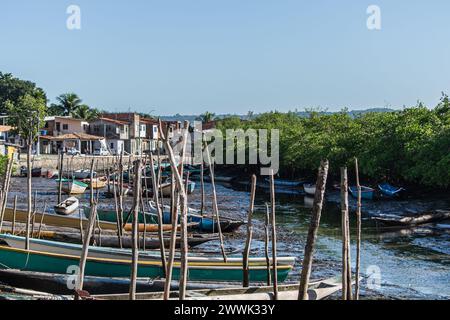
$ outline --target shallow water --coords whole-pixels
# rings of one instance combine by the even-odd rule
[[[401,215],[433,209],[450,209],[450,199],[444,195],[429,199],[398,201],[367,201],[363,203],[361,272],[364,279],[361,285],[362,294],[401,298],[418,299],[422,298],[433,299],[450,299],[450,221],[404,230],[382,228],[372,221],[371,217],[382,214],[392,214]],[[276,202],[278,255],[293,255],[299,259],[288,280],[297,282],[312,206],[312,199],[299,195],[289,196],[279,195]],[[312,278],[321,278],[339,275],[341,262],[341,221],[339,207],[339,192],[327,193],[327,200],[322,215],[315,255]],[[217,190],[220,213],[231,217],[246,219],[250,196],[245,187],[226,184],[217,184]],[[254,240],[252,244],[252,255],[264,255],[264,234],[265,202],[269,201],[269,195],[262,190],[258,190],[254,219]],[[33,192],[37,191],[37,207],[42,210],[47,202],[47,208],[52,208],[57,199],[56,182],[47,179],[33,178]],[[9,200],[11,205],[13,197],[17,194],[19,208],[26,208],[26,179],[13,178]],[[246,228],[242,227],[238,232],[225,238],[226,250],[239,253],[244,247]],[[200,208],[199,183],[196,190],[189,198],[190,207]],[[356,223],[354,218],[355,200],[350,198],[352,235],[354,241]],[[219,251],[219,242],[204,244],[200,249]],[[211,185],[206,182],[207,206],[210,212],[211,204]],[[113,208],[113,199],[100,199],[100,205]],[[80,197],[82,203],[89,203],[89,193]],[[352,240],[352,263],[355,259],[355,242]],[[131,198],[127,198],[126,204],[131,206]],[[373,270],[381,272],[373,274]]]

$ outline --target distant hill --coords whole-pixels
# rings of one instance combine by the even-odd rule
[[[370,109],[352,110],[347,113],[352,116],[355,116],[368,113],[376,113],[393,112],[396,110],[388,108],[368,108]],[[161,119],[167,121],[182,121],[186,120],[190,122],[196,121],[199,115],[185,115],[177,114],[172,116],[161,116]],[[237,116],[244,120],[248,119],[248,115],[225,114],[216,115],[217,118],[221,119],[233,116]],[[301,112],[297,112],[298,115],[302,117],[308,116],[309,112],[303,111]],[[332,112],[324,111],[320,114],[332,114],[338,112]],[[256,112],[253,116],[257,116]]]

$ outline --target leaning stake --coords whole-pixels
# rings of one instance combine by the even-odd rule
[[[307,291],[308,289],[313,259],[314,248],[320,221],[324,198],[329,165],[328,161],[322,161],[319,170],[316,186],[315,198],[314,201],[312,215],[305,248],[305,255],[303,261],[302,270],[300,279],[299,296],[298,300],[304,300],[308,299]]]
[[[249,257],[252,238],[253,230],[252,221],[252,217],[254,209],[255,196],[256,188],[256,182],[257,178],[254,174],[252,177],[252,185],[251,190],[250,205],[248,213],[247,232],[247,237],[245,247],[243,254],[243,287],[249,287]]]

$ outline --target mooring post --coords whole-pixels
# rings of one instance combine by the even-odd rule
[[[252,237],[253,233],[252,218],[254,210],[254,206],[256,189],[256,183],[257,179],[255,174],[252,177],[251,193],[250,200],[250,205],[248,213],[247,230],[247,237],[245,247],[243,254],[243,287],[249,287],[249,259]]]
[[[266,203],[266,207],[265,226],[265,256],[266,260],[267,280],[267,286],[271,286],[272,281],[271,280],[271,266],[269,252],[269,244],[270,238],[269,234],[270,216],[270,210],[269,205],[270,204]]]
[[[342,236],[342,299],[347,301],[348,297],[348,290],[351,288],[348,288],[348,268],[351,266],[348,266],[348,258],[347,234],[348,236],[347,228],[348,206],[348,185],[347,168],[343,167],[341,170],[341,214]]]
[[[360,272],[361,250],[361,222],[362,200],[362,191],[359,178],[359,167],[358,160],[359,159],[355,158],[355,168],[356,182],[358,191],[357,210],[356,214],[357,220],[357,236],[356,259],[356,269],[355,290],[354,299],[359,301],[359,290]]]
[[[271,214],[272,236],[272,262],[273,276],[274,296],[274,300],[278,300],[278,286],[277,263],[277,245],[276,228],[275,199],[275,191],[274,174],[272,169],[270,181],[271,185]]]
[[[13,210],[13,214],[12,231],[12,235],[15,235],[16,217],[17,209],[17,201],[18,197],[16,194],[14,198]]]
[[[139,221],[138,217],[139,213],[139,202],[141,195],[141,159],[137,159],[134,163],[135,174],[134,181],[133,206],[133,213],[132,236],[132,253],[131,272],[130,283],[129,300],[136,300],[136,286],[138,267],[138,257],[139,253],[138,244],[139,237],[138,236]]]
[[[321,214],[322,210],[326,187],[329,165],[329,161],[322,161],[319,170],[316,185],[316,190],[311,219],[305,249],[305,253],[302,265],[301,278],[300,276],[299,300],[308,300],[308,290],[313,260],[314,248],[320,223]]]
[[[63,174],[63,170],[64,164],[63,166],[64,160],[64,154],[60,149],[59,154],[59,163],[58,168],[59,166],[58,179],[59,179],[58,184],[58,203],[59,205],[62,201],[62,184]]]

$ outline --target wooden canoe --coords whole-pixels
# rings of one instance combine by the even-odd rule
[[[139,232],[149,232],[158,232],[159,228],[158,224],[145,224],[139,223],[138,228]],[[172,231],[172,225],[170,224],[164,224],[163,227],[163,231]],[[126,225],[125,223],[124,230],[127,231],[132,231],[132,225],[131,223],[127,223]],[[188,223],[188,228],[191,228],[198,225],[198,223],[190,223],[189,225]],[[180,230],[180,227],[178,227],[177,230]]]
[[[107,182],[105,179],[101,178],[94,178],[91,183],[91,179],[82,179],[83,183],[85,183],[90,187],[92,184],[92,188],[95,189],[101,189],[106,187],[107,186]]]
[[[35,215],[35,221],[41,221],[42,219],[43,224],[51,226],[60,227],[74,228],[78,230],[80,227],[80,222],[84,228],[86,228],[88,224],[88,220],[84,217],[82,217],[81,222],[79,216],[64,216],[52,214],[36,212]],[[26,210],[16,210],[16,222],[22,223],[26,223],[28,214]],[[104,230],[117,230],[117,224],[115,223],[100,221],[100,228]],[[4,217],[5,221],[9,221],[12,222],[14,217],[12,208],[6,208]]]
[[[273,300],[273,286],[254,286],[247,288],[230,287],[210,289],[189,290],[186,294],[186,300]],[[342,286],[342,281],[337,278],[332,278],[320,281],[311,281],[308,290],[308,300],[321,300],[341,290]],[[298,284],[278,285],[279,295],[279,300],[298,300],[299,287]],[[146,293],[139,293],[135,296],[137,300],[163,300],[163,292],[148,292]],[[129,294],[109,294],[105,295],[97,295],[93,298],[101,300],[129,300]],[[171,299],[178,299],[178,292],[171,292]]]
[[[385,225],[402,227],[415,226],[441,221],[445,220],[450,219],[450,211],[436,210],[436,211],[428,213],[423,214],[418,216],[411,217],[395,218],[391,218],[375,217],[372,219]]]

